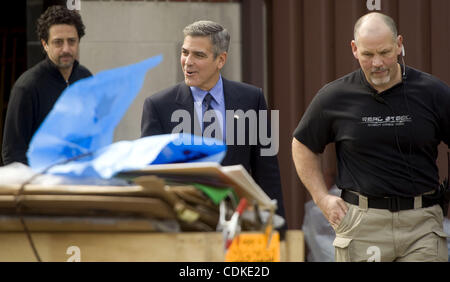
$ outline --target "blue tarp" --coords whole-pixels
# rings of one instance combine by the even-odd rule
[[[31,141],[27,155],[30,167],[35,171],[40,172],[51,166],[81,155],[92,154],[64,165],[55,166],[48,172],[80,177],[98,177],[107,178],[122,170],[139,168],[151,163],[162,163],[181,162],[195,160],[221,161],[226,150],[226,145],[180,145],[180,140],[198,138],[190,135],[166,135],[149,137],[132,141],[124,141],[112,144],[114,130],[121,119],[142,87],[147,71],[158,65],[162,60],[162,56],[156,56],[135,64],[101,72],[91,77],[80,80],[70,86],[63,92],[51,111],[33,137]]]
[[[205,161],[220,162],[223,158],[226,152],[226,145],[194,145],[195,143],[186,141],[202,137],[186,134],[166,134],[146,137],[132,141],[122,141],[114,143],[95,152],[92,158],[79,160],[65,164],[52,167],[48,173],[63,175],[73,178],[89,178],[93,179],[98,178],[109,179],[117,173],[121,171],[139,169],[151,164],[179,163],[186,162]]]

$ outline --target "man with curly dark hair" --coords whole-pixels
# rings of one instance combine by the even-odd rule
[[[79,47],[80,40],[84,33],[85,27],[78,12],[74,10],[70,10],[63,6],[51,6],[40,16],[37,22],[37,34],[47,55],[45,59],[21,75],[12,88],[6,116],[2,150],[3,161],[5,165],[14,162],[27,163],[26,153],[32,137],[50,111],[65,88],[77,81],[92,75],[90,71],[78,63]]]

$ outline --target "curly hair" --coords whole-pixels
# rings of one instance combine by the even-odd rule
[[[85,32],[84,33],[85,28],[80,15],[76,10],[70,10],[63,6],[51,6],[37,19],[37,34],[39,39],[48,42],[49,34],[49,30],[52,25],[59,24],[66,24],[75,26],[77,30],[78,36],[80,40],[84,36]]]

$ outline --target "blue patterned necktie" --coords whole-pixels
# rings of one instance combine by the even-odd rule
[[[209,93],[207,93],[203,100],[202,105],[202,120],[203,124],[202,133],[202,137],[206,128],[210,125],[217,119],[216,115],[214,115],[213,119],[210,120],[212,121],[205,121],[205,113],[208,111],[213,110],[212,105],[211,107],[211,102],[213,99],[212,95]],[[214,132],[213,130],[211,138],[215,138],[215,131]]]

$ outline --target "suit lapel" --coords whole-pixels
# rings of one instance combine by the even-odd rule
[[[193,134],[198,131],[201,135],[201,127],[194,109],[194,102],[192,94],[190,88],[183,81],[178,89],[178,90],[176,98],[176,103],[178,104],[178,108],[186,110],[189,114],[191,118],[191,133]]]
[[[231,110],[235,111],[235,110],[239,109],[239,107],[238,94],[233,90],[235,90],[231,82],[227,80],[222,77],[223,83],[224,98],[225,104],[225,110]]]
[[[225,110],[235,111],[241,108],[238,100],[239,96],[238,97],[239,93],[236,93],[235,89],[232,83],[222,77],[223,81],[223,86],[225,105]],[[237,141],[237,122],[236,118],[233,118],[233,145],[227,144],[227,152],[226,156],[222,162],[222,164],[227,165],[231,163],[234,155],[238,154],[237,150],[237,146],[235,146]],[[231,126],[227,122],[227,127]]]

